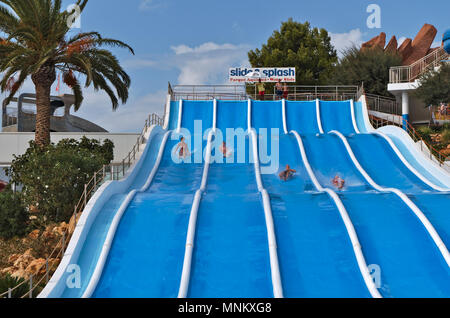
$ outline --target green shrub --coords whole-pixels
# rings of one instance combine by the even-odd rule
[[[431,134],[435,133],[434,132],[433,129],[427,126],[422,126],[418,128],[417,131],[419,134],[426,142],[431,144],[432,143]]]
[[[0,276],[0,294],[6,293],[10,287],[11,289],[15,287],[24,281],[24,279],[22,278],[16,278],[10,276],[10,275],[6,275],[4,276]],[[14,298],[19,298],[26,294],[29,290],[29,283],[25,283],[23,284],[17,288],[11,291],[11,297]]]
[[[56,145],[52,144],[44,148],[39,147],[32,141],[25,154],[14,159],[8,173],[12,182],[23,185],[22,198],[24,206],[38,210],[37,216],[43,218],[44,222],[60,222],[69,220],[75,206],[83,192],[84,186],[96,171],[100,170],[103,165],[108,164],[113,158],[113,143],[108,139],[102,144],[98,141],[85,138],[79,141],[72,139],[63,140]]]
[[[15,194],[10,190],[8,189],[1,193],[0,194],[0,237],[4,239],[9,239],[16,236],[22,236],[26,234],[28,229],[28,222],[29,218],[28,213],[22,204],[21,199],[19,194]]]
[[[449,144],[450,142],[450,129],[445,129],[442,134],[442,141],[447,144]]]

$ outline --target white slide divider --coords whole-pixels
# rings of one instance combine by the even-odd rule
[[[252,142],[252,149],[257,187],[262,197],[268,238],[271,275],[274,297],[277,298],[283,298],[283,292],[277,250],[276,236],[275,234],[273,218],[271,207],[270,198],[267,191],[263,187],[260,169],[258,150],[258,140],[256,132],[251,125],[252,103],[250,99],[248,101],[248,129]]]
[[[179,102],[179,107],[178,120],[177,129],[177,133],[180,133],[181,129],[182,116],[183,110],[183,101],[182,98]]]
[[[286,101],[284,98],[282,101],[282,111],[283,125],[284,133],[287,134],[288,134],[287,124],[286,117],[287,119],[286,114]]]
[[[171,96],[169,93],[166,98],[165,115],[164,120],[164,124],[163,129],[165,130],[169,129],[168,128],[170,117]]]
[[[357,125],[356,119],[355,112],[354,100],[352,99],[350,100],[351,116],[352,122],[354,129],[357,134],[359,134],[361,133]]]
[[[414,213],[417,216],[424,226],[436,245],[439,249],[449,267],[450,265],[450,255],[448,250],[437,232],[431,223],[424,214],[411,200],[408,196],[398,189],[392,188],[385,188],[381,186],[374,182],[374,181],[362,167],[358,161],[351,148],[346,138],[340,132],[336,131],[331,131],[330,134],[335,134],[341,139],[345,146],[349,155],[355,166],[363,176],[370,185],[377,190],[381,192],[388,193],[393,193],[397,195]]]
[[[100,255],[93,273],[88,285],[82,296],[83,298],[87,298],[91,297],[96,288],[99,281],[111,247],[112,245],[115,234],[121,219],[129,204],[133,199],[138,192],[145,192],[150,185],[159,167],[164,151],[167,140],[171,132],[166,132],[160,147],[158,155],[157,160],[145,184],[139,191],[133,190],[129,193],[119,208],[119,209],[115,215],[108,231],[107,236],[102,248]]]
[[[198,212],[202,196],[206,189],[207,182],[210,163],[211,161],[212,137],[215,133],[216,129],[217,102],[214,98],[213,107],[213,127],[208,135],[206,151],[205,161],[200,189],[196,191],[190,214],[185,250],[182,273],[178,295],[178,298],[186,298],[188,293],[192,266],[192,257],[194,248],[196,228],[198,216]]]
[[[252,120],[251,122],[252,114],[252,103],[251,99],[248,99],[248,103],[247,107],[248,105],[247,119],[248,131],[250,132],[252,125]]]
[[[202,181],[200,189],[196,191],[193,203],[190,214],[186,243],[184,259],[182,273],[178,295],[178,298],[186,298],[188,293],[190,279],[192,259],[193,252],[198,214],[199,207],[203,193],[205,192],[211,158],[211,149],[212,137],[214,133],[212,129],[208,135],[208,140],[207,144],[204,168],[202,177]]]
[[[267,191],[263,187],[260,171],[259,159],[258,155],[257,142],[257,136],[255,130],[251,128],[250,133],[252,140],[252,147],[255,172],[258,189],[262,197],[268,238],[270,261],[271,271],[271,275],[273,288],[274,298],[283,298],[283,292],[281,280],[277,250],[277,246],[274,225],[273,217],[271,207],[270,198]]]
[[[440,192],[449,192],[450,189],[443,188],[433,183],[426,178],[409,163],[394,143],[390,137],[379,131],[371,130],[370,134],[379,136],[386,140],[392,149],[405,166],[415,175],[423,182],[433,189]],[[353,100],[351,103],[351,108],[352,120],[356,133],[361,134],[356,124],[356,119],[354,105]]]
[[[366,285],[373,298],[382,298],[372,278],[362,251],[361,246],[356,231],[345,207],[336,192],[328,188],[323,188],[317,179],[309,163],[301,137],[296,131],[290,131],[296,137],[300,150],[303,162],[307,171],[307,172],[318,191],[326,193],[332,198],[336,205],[347,230],[355,254],[359,269]]]
[[[324,134],[324,132],[321,120],[321,113],[320,100],[318,99],[316,99],[316,116],[317,122],[319,129],[320,133],[323,134]]]

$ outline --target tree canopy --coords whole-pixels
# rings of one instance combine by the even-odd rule
[[[364,83],[365,92],[385,96],[390,95],[387,89],[389,81],[389,68],[401,65],[402,59],[398,54],[386,52],[376,48],[361,50],[358,47],[354,46],[346,50],[335,69],[333,74],[330,79],[329,84],[338,85],[360,85]]]
[[[55,80],[57,71],[62,73],[63,82],[72,89],[75,99],[75,111],[79,108],[83,99],[82,87],[93,86],[95,90],[103,90],[110,97],[113,109],[117,108],[120,100],[124,104],[127,100],[131,80],[121,66],[117,58],[108,50],[103,47],[115,47],[124,48],[134,53],[130,46],[121,41],[103,37],[97,32],[86,32],[70,35],[72,12],[62,11],[62,0],[0,0],[0,67],[2,75],[0,82],[1,92],[8,92],[7,104],[30,76],[36,88],[36,142],[40,147],[50,144],[50,95],[51,87]],[[75,3],[82,13],[89,0],[79,0]]]
[[[262,45],[262,48],[249,51],[248,56],[252,67],[296,67],[296,85],[320,85],[328,83],[329,77],[337,60],[337,54],[331,43],[331,39],[328,33],[325,29],[311,28],[310,22],[300,23],[290,19],[282,24],[280,30],[275,30],[271,37],[268,39],[267,43]]]
[[[437,70],[432,69],[428,72],[424,73],[419,79],[420,84],[419,88],[415,91],[415,95],[424,102],[426,106],[433,105],[438,105],[443,102],[448,104],[450,101],[450,63],[445,63]]]

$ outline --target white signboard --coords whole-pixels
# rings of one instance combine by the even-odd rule
[[[252,82],[258,82],[260,78],[262,82],[278,82],[280,79],[282,83],[283,82],[294,83],[296,80],[296,74],[295,67],[284,67],[262,68],[244,68],[239,67],[235,68],[229,68],[229,81],[233,83]]]

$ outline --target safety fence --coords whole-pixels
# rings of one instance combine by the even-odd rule
[[[367,105],[370,110],[388,114],[398,115],[401,116],[402,114],[402,108],[401,104],[397,102],[395,98],[383,96],[372,94],[365,94],[366,98]]]
[[[48,283],[50,276],[56,269],[63,257],[68,243],[79,220],[90,199],[101,185],[107,181],[118,180],[124,177],[127,171],[134,163],[138,159],[138,155],[146,141],[145,136],[149,128],[153,125],[163,126],[163,119],[156,114],[152,114],[146,119],[144,128],[135,145],[128,155],[124,158],[120,164],[113,164],[105,165],[98,171],[94,173],[89,182],[84,185],[84,190],[79,200],[73,209],[73,214],[68,225],[62,233],[61,237],[51,252],[46,258],[45,264],[34,270],[35,274],[30,276],[17,285],[0,294],[0,298],[11,298],[13,294],[16,290],[22,290],[23,286],[27,286],[28,290],[23,295],[19,295],[20,298],[32,298],[36,296],[44,286]]]
[[[214,99],[225,100],[246,100],[248,99],[261,100],[262,98],[259,93],[257,84],[251,83],[239,85],[180,85],[172,86],[169,82],[168,92],[172,100],[176,101],[181,99],[186,100],[210,100]],[[355,101],[359,98],[361,90],[359,86],[310,86],[286,85],[286,94],[280,96],[276,94],[276,90],[273,84],[265,83],[266,87],[264,97],[266,101],[275,100],[283,98],[294,101],[309,101],[317,99],[339,101],[354,99]]]

